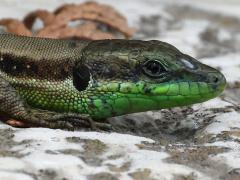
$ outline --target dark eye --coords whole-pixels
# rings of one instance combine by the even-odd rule
[[[162,76],[166,71],[166,70],[160,62],[156,60],[148,60],[148,61],[144,63],[142,69],[144,74],[151,77],[156,78],[158,78]]]

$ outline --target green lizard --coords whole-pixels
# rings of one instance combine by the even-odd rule
[[[201,63],[189,56],[182,53],[172,45],[160,41],[120,40],[79,41],[69,40],[58,40],[26,37],[6,34],[1,34],[0,40],[0,112],[9,117],[34,126],[40,126],[54,128],[96,127],[104,128],[106,124],[99,122],[109,117],[138,112],[188,105],[205,101],[218,96],[224,89],[226,81],[223,75],[217,70]]]

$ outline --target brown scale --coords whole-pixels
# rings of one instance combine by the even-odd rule
[[[19,78],[30,77],[35,79],[39,79],[58,80],[63,80],[72,75],[73,61],[70,60],[60,61],[49,62],[49,60],[45,60],[35,61],[27,58],[21,57],[16,57],[9,55],[6,54],[1,56],[3,60],[0,63],[0,69],[1,71],[6,73],[11,76],[13,76]],[[54,71],[52,67],[60,67],[54,69]]]
[[[10,38],[13,36],[5,35],[10,37],[7,41],[3,42],[4,46],[0,44],[1,51],[0,54],[0,70],[6,73],[11,76],[18,77],[31,77],[36,79],[59,80],[64,80],[72,75],[72,71],[75,61],[80,61],[79,57],[82,49],[88,44],[83,42],[80,44],[73,41],[57,40],[59,41],[48,41],[48,43],[45,42],[45,39],[38,40],[31,38],[22,38],[20,37],[12,39]],[[2,42],[5,38],[3,37]]]

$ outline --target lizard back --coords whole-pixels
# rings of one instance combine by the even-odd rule
[[[59,80],[63,80],[70,76],[72,72],[72,67],[74,63],[80,56],[82,48],[87,44],[87,41],[61,40],[43,38],[39,39],[28,37],[3,34],[0,37],[0,71],[14,77],[19,78],[29,77],[37,79]]]

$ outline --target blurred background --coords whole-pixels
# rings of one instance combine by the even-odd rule
[[[17,129],[1,124],[0,129],[0,179],[107,179],[194,179],[240,179],[240,108],[239,104],[240,100],[240,0],[120,0],[100,0],[96,1],[70,0],[0,0],[0,31],[30,36],[75,39],[103,39],[120,38],[148,40],[152,39],[165,41],[175,46],[183,52],[197,58],[200,61],[221,70],[226,77],[228,84],[224,93],[219,97],[207,102],[189,107],[177,108],[166,110],[142,113],[113,118],[109,120],[115,127],[118,133],[72,132],[39,128]]]

